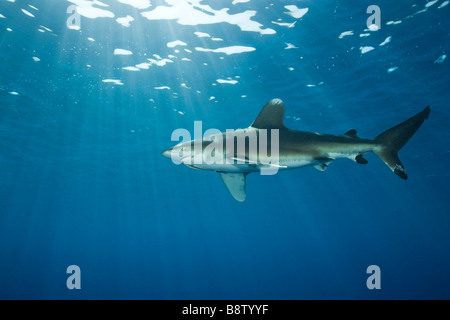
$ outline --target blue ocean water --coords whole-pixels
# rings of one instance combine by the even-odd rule
[[[101,1],[0,0],[0,299],[450,299],[449,133],[450,69],[450,6],[447,1],[294,1],[179,0]],[[179,127],[193,131],[195,121],[202,121],[203,128],[231,129],[249,126],[266,102],[273,98],[281,98],[286,106],[285,125],[291,129],[338,134],[357,128],[359,137],[372,138],[431,105],[431,116],[399,154],[410,178],[406,182],[398,178],[373,153],[365,157],[370,161],[365,167],[348,160],[337,160],[323,173],[311,167],[281,172],[273,176],[248,175],[247,198],[242,204],[234,200],[217,174],[176,166],[160,152],[174,145],[170,134]],[[379,265],[381,272],[381,290],[369,290],[366,285],[368,265]],[[69,290],[66,285],[68,265],[78,265],[81,270],[81,290]],[[379,5],[381,29],[367,30],[368,5]]]

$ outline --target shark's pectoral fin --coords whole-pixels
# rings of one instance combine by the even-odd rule
[[[245,185],[246,187],[246,177],[248,173],[227,173],[221,172],[221,176],[225,184],[233,197],[238,201],[242,202],[245,200],[246,196]]]

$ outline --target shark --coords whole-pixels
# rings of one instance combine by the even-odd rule
[[[194,169],[216,172],[220,174],[223,181],[231,194],[237,201],[242,202],[246,199],[246,178],[249,173],[271,169],[275,172],[311,166],[320,171],[325,171],[332,162],[340,158],[350,159],[358,164],[364,165],[369,162],[364,158],[365,154],[371,152],[377,155],[393,173],[405,181],[408,177],[406,171],[398,156],[398,152],[410,139],[429,116],[431,110],[430,106],[403,122],[385,131],[372,139],[365,139],[358,137],[356,129],[351,129],[343,134],[337,135],[293,130],[286,127],[283,123],[285,109],[283,101],[279,99],[272,99],[262,109],[251,125],[247,128],[229,132],[220,132],[197,139],[182,142],[162,152],[164,156]],[[271,154],[277,158],[267,162],[261,155],[261,148],[251,148],[249,139],[252,135],[258,142],[265,140],[267,147],[272,147]],[[226,161],[203,161],[205,153]],[[237,139],[243,139],[245,148],[239,150],[236,145]],[[217,146],[218,141],[224,145]],[[210,147],[215,143],[215,148]]]

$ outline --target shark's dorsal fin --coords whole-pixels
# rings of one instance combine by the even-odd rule
[[[227,173],[221,172],[221,176],[225,184],[233,197],[238,201],[242,202],[245,200],[246,196],[245,185],[246,187],[246,175],[249,173]]]
[[[255,120],[252,124],[251,127],[262,129],[281,129],[286,127],[283,125],[284,109],[284,103],[279,99],[273,99],[267,103],[261,111]]]
[[[359,137],[357,135],[357,131],[354,129],[352,129],[348,131],[343,135],[353,138],[358,138],[359,140]]]

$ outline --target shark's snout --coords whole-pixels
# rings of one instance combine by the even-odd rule
[[[170,148],[162,152],[162,155],[168,158],[171,158],[172,150],[174,148]]]

